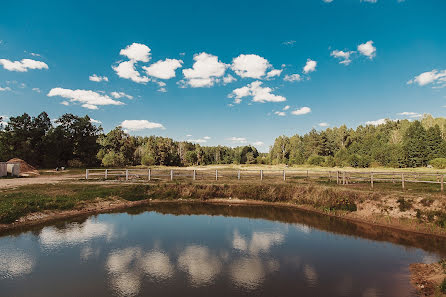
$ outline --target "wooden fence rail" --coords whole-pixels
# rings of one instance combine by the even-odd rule
[[[125,178],[126,181],[130,180],[139,179],[151,181],[156,180],[217,180],[278,180],[285,181],[295,179],[305,179],[326,178],[330,181],[334,181],[338,184],[346,185],[360,182],[365,183],[369,183],[372,189],[376,182],[384,182],[399,183],[404,191],[407,183],[416,183],[439,184],[442,192],[444,191],[444,173],[395,172],[381,172],[377,171],[367,172],[345,171],[341,170],[333,171],[319,171],[288,169],[286,170],[255,170],[217,169],[213,170],[209,169],[154,169],[149,168],[145,169],[86,169],[85,179],[95,179]]]

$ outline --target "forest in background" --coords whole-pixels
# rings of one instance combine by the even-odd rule
[[[422,119],[412,121],[406,120],[388,121],[379,125],[362,125],[354,129],[341,126],[318,131],[314,129],[304,135],[280,136],[276,138],[268,153],[259,153],[255,147],[248,145],[235,147],[221,146],[206,146],[186,141],[176,141],[168,137],[152,136],[148,137],[132,136],[118,127],[105,134],[102,128],[93,124],[88,116],[81,117],[66,113],[53,122],[44,111],[36,117],[32,117],[25,113],[19,116],[10,118],[7,124],[0,125],[0,161],[6,161],[12,158],[20,158],[40,168],[100,166],[115,167],[134,165],[155,166],[153,165],[182,166],[220,164],[275,164],[300,165],[304,164],[331,167],[390,167],[399,168],[432,166],[438,168],[446,168],[446,118],[434,118],[430,115],[424,115]]]

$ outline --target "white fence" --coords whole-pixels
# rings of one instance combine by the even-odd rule
[[[381,172],[341,171],[318,171],[293,169],[281,170],[251,170],[217,169],[213,170],[207,169],[201,169],[197,170],[193,169],[148,169],[86,169],[85,179],[115,179],[128,181],[133,180],[162,181],[187,180],[191,181],[202,180],[258,180],[283,181],[301,179],[321,179],[345,185],[356,183],[369,183],[373,189],[375,183],[380,182],[384,182],[399,183],[404,191],[407,183],[439,184],[442,193],[444,189],[444,173],[395,172]]]

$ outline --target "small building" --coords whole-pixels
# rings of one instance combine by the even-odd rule
[[[0,162],[0,177],[8,176],[7,175],[7,163],[5,162]]]
[[[12,176],[18,177],[20,174],[20,164],[18,163],[7,163],[7,173],[11,175]]]

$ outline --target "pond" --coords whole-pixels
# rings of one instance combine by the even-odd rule
[[[446,243],[441,239],[373,227],[288,208],[265,206],[218,205],[199,203],[161,203],[117,213],[110,213],[34,227],[30,229],[0,234],[0,296],[271,296],[416,296],[409,282],[409,263],[437,261],[446,254]]]

